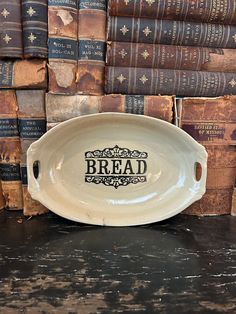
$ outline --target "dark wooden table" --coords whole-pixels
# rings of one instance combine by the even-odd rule
[[[0,215],[0,313],[108,313],[191,313],[236,313],[236,218],[228,216],[219,217],[199,218],[181,215],[164,222],[142,227],[120,228],[95,227],[69,222],[52,214],[27,220],[18,213],[2,211]]]

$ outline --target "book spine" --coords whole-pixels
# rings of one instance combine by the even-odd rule
[[[21,13],[21,0],[13,0],[9,1],[5,0],[1,0],[0,3],[0,57],[2,58],[6,57],[17,58],[23,58],[23,49],[22,36]]]
[[[5,208],[5,200],[3,194],[2,188],[1,177],[1,172],[0,174],[0,210]]]
[[[159,20],[130,18],[124,17],[110,17],[108,25],[108,41],[114,41],[156,44],[166,44],[186,46],[201,46],[217,48],[236,48],[236,26],[229,25],[213,24],[179,21]]]
[[[205,194],[203,195],[202,199],[196,202],[189,207],[183,212],[184,214],[200,216],[213,216],[226,214],[230,214],[232,205],[232,188],[228,189],[211,189],[209,190],[207,189]]]
[[[49,90],[51,93],[68,94],[72,94],[76,93],[76,77],[78,53],[77,31],[77,18],[78,0],[48,0],[48,41],[49,75]]]
[[[6,209],[18,210],[23,209],[22,187],[21,183],[20,168],[20,143],[17,120],[17,111],[18,109],[16,100],[16,96],[14,91],[0,91],[0,104],[1,102],[0,111],[0,165],[1,181],[3,194],[6,204]]]
[[[25,60],[12,62],[12,61],[0,61],[0,89],[7,89],[28,88],[33,89],[42,88],[46,88],[47,84],[47,65],[46,61],[38,60]]]
[[[202,145],[204,145],[208,153],[208,169],[206,186],[207,190],[206,195],[202,200],[191,206],[187,211],[196,214],[201,213],[201,215],[218,214],[229,214],[231,206],[229,206],[232,199],[232,190],[235,178],[236,168],[236,114],[235,110],[236,100],[236,96],[226,96],[213,99],[201,98],[187,98],[182,100],[182,108],[181,127]],[[215,210],[214,212],[213,206],[217,201],[212,199],[214,194],[218,202],[218,189],[222,194],[226,191],[227,198],[225,197],[227,206],[223,206],[221,210]],[[229,192],[227,191],[231,191],[231,197]]]
[[[78,59],[77,82],[77,91],[79,94],[94,95],[100,95],[104,94],[104,79],[105,57],[106,26],[106,0],[89,1],[85,0],[79,0],[78,29],[78,38],[79,44]]]
[[[94,96],[76,95],[70,96],[54,95],[48,93],[46,96],[46,108],[47,124],[52,123],[59,123],[64,121],[78,116],[96,113],[99,113],[100,103],[101,105],[102,96]]]
[[[236,49],[229,49],[211,48],[187,46],[164,45],[160,45],[136,43],[114,42],[110,42],[107,46],[106,64],[109,66],[124,67],[135,67],[150,68],[186,70],[201,71],[232,72],[236,72],[236,65],[235,61],[236,57]]]
[[[46,131],[45,99],[45,92],[42,90],[21,90],[16,92],[17,98],[18,108],[19,106],[18,115],[18,121],[20,138],[21,146],[21,154],[20,163],[24,205],[23,210],[24,215],[28,216],[32,216],[42,214],[48,211],[45,207],[38,202],[32,199],[28,191],[27,168],[27,151],[30,145],[35,141],[41,137]]]
[[[119,94],[165,95],[192,96],[197,96],[216,97],[216,96],[236,94],[236,73],[211,72],[201,71],[172,70],[166,69],[135,68],[119,67],[106,67],[106,78],[105,85],[106,93],[110,94],[114,93]]]
[[[22,21],[23,31],[24,53],[24,58],[30,58],[34,57],[39,58],[47,58],[47,27],[48,29],[47,22],[47,0],[36,1],[34,0],[22,0]]]
[[[232,199],[231,214],[232,216],[236,216],[236,178],[235,181],[233,192]]]
[[[236,2],[231,0],[203,0],[205,1],[198,0],[193,1],[185,0],[178,0],[146,1],[142,0],[138,1],[110,0],[109,3],[109,14],[115,16],[120,16],[143,17],[157,19],[183,20],[192,21],[198,21],[210,23],[236,24]]]
[[[146,115],[164,120],[172,123],[173,117],[173,98],[169,96],[154,96],[132,95],[118,95],[112,94],[103,96],[100,109],[100,112],[119,112]]]

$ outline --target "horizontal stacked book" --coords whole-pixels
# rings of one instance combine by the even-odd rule
[[[162,94],[184,96],[212,97],[228,94],[236,94],[236,75],[233,63],[236,53],[236,22],[235,5],[230,0],[222,2],[213,0],[205,1],[193,1],[190,6],[189,1],[150,1],[142,0],[138,2],[134,1],[122,1],[109,0],[108,49],[106,75],[106,93],[140,94]]]

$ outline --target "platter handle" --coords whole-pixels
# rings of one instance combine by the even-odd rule
[[[194,167],[194,177],[195,181],[199,184],[200,190],[204,191],[204,194],[206,189],[207,171],[207,161],[208,155],[205,149],[205,147],[198,155],[195,162]],[[197,168],[199,168],[201,169],[200,174],[201,175],[199,179],[196,177],[198,177],[198,173]]]
[[[27,151],[27,166],[28,186],[28,190],[31,195],[32,199],[38,200],[38,196],[40,192],[40,174],[41,170],[40,155],[40,149],[38,144],[37,141],[33,143],[32,143]],[[35,171],[35,165],[37,165],[37,167],[38,171]]]

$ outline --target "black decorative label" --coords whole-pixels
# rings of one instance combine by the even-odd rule
[[[77,40],[66,39],[58,38],[49,38],[48,40],[49,54],[49,59],[60,59],[77,60],[78,43]]]
[[[135,94],[134,96],[130,95],[126,95],[125,98],[125,112],[128,113],[143,115],[144,115],[144,96],[138,95],[136,96]]]
[[[46,134],[46,121],[44,120],[26,119],[19,119],[19,127],[20,137],[24,139],[37,139],[41,137],[45,132]]]
[[[192,125],[185,124],[182,126],[183,130],[184,130],[194,138],[195,140],[200,141],[212,141],[216,139],[223,139],[225,134],[225,128],[220,125],[213,123],[202,123],[198,124]]]
[[[78,5],[77,6],[78,0],[48,0],[48,6],[56,6],[61,7],[61,6],[77,9]]]
[[[19,181],[21,180],[20,171],[20,165],[18,164],[0,164],[0,176],[2,181]]]
[[[105,59],[105,42],[101,41],[87,40],[81,40],[83,39],[79,40],[79,54],[78,59],[81,60],[86,60],[103,61],[104,63]]]
[[[27,167],[25,166],[21,166],[20,168],[21,174],[21,178],[22,184],[23,186],[27,186],[28,184],[27,171]]]
[[[0,137],[14,137],[19,136],[18,126],[17,121],[17,119],[8,118],[6,119],[0,119]]]
[[[146,175],[147,171],[147,164],[148,152],[141,152],[138,150],[131,150],[127,148],[121,148],[117,145],[112,148],[104,148],[103,150],[99,150],[89,151],[85,153],[85,161],[86,165],[85,182],[87,183],[102,184],[106,186],[113,186],[116,190],[121,186],[126,186],[130,184],[134,184],[143,183],[147,181]]]
[[[85,9],[86,11],[86,9],[99,10],[106,11],[106,0],[95,0],[97,1],[91,0],[80,0],[79,3],[79,9],[81,10]]]
[[[0,86],[3,87],[11,87],[13,84],[13,62],[8,62],[0,61]]]

